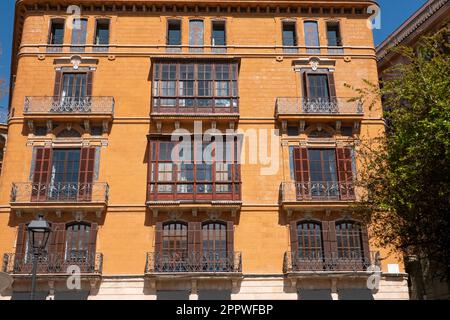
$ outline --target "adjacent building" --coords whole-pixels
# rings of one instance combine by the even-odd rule
[[[358,171],[358,142],[384,133],[381,105],[372,108],[351,99],[355,94],[343,84],[362,85],[362,78],[377,82],[378,74],[372,32],[367,22],[373,1],[237,1],[47,0],[18,0],[16,4],[8,144],[0,184],[0,253],[4,255],[3,270],[14,277],[13,286],[1,298],[26,299],[30,291],[31,254],[26,228],[28,222],[42,215],[53,226],[49,241],[38,262],[37,298],[45,299],[312,299],[408,299],[407,279],[401,260],[386,249],[373,246],[366,227],[352,215],[352,205],[361,193],[353,183]],[[69,290],[67,268],[77,266],[81,281],[81,290]],[[80,14],[74,22],[72,12]]]
[[[393,76],[388,72],[391,67],[405,62],[404,57],[391,49],[400,46],[408,46],[416,49],[420,47],[420,38],[424,36],[429,36],[446,27],[450,29],[450,0],[429,0],[378,46],[376,47],[377,61],[380,80],[388,79]],[[407,272],[410,276],[409,282],[410,296],[413,299],[450,299],[450,292],[448,282],[437,279],[429,271],[430,268],[428,259],[422,257],[420,253],[405,258]],[[448,43],[450,43],[450,34],[448,38]]]

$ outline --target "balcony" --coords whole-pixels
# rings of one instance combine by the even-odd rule
[[[281,202],[284,207],[294,206],[314,207],[319,203],[323,206],[340,208],[338,207],[345,207],[356,200],[354,181],[346,181],[342,182],[334,181],[309,181],[307,182],[282,182],[281,187]]]
[[[11,207],[17,211],[29,211],[46,209],[50,210],[61,211],[65,209],[83,209],[91,211],[100,212],[104,210],[108,203],[109,191],[109,184],[99,182],[89,183],[52,183],[44,184],[28,182],[21,182],[19,183],[13,183],[11,193]]]
[[[151,117],[156,120],[161,120],[185,118],[206,119],[210,118],[221,119],[228,119],[235,120],[239,118],[239,110],[238,103],[239,99],[236,97],[225,97],[221,98],[205,97],[179,98],[173,97],[163,98],[154,98],[152,108]]]
[[[279,97],[276,102],[276,116],[279,120],[312,119],[324,119],[328,118],[333,119],[358,119],[362,118],[364,114],[363,105],[361,101],[351,101],[355,98],[334,98],[330,99],[326,98],[301,98]]]
[[[242,275],[242,256],[240,252],[211,251],[197,252],[180,251],[178,252],[167,252],[161,253],[151,252],[147,253],[145,272],[147,277],[159,277],[179,275],[194,277],[207,277],[212,276],[225,278]]]
[[[364,252],[356,251],[349,252],[349,251],[326,253],[320,253],[316,251],[307,253],[303,252],[301,253],[286,252],[284,256],[283,267],[284,274],[304,276],[313,275],[323,275],[333,273],[349,273],[354,274],[360,272],[366,274],[369,267],[380,266],[380,260],[379,252],[371,252],[366,256]]]
[[[71,254],[68,256],[64,253],[45,253],[38,258],[37,265],[37,276],[65,276],[69,275],[67,270],[69,266],[78,266],[82,276],[99,276],[102,274],[103,260],[103,254],[99,253],[89,254],[90,253],[76,254]],[[29,277],[32,271],[34,255],[30,254],[4,253],[2,271],[18,277]]]
[[[214,205],[224,208],[235,209],[241,206],[241,182],[211,182],[203,183],[182,181],[184,182],[152,182],[148,183],[148,191],[147,204],[154,208],[160,206],[166,207],[169,206],[182,206],[198,208],[203,204],[207,206]]]
[[[66,119],[85,118],[95,120],[112,120],[114,112],[115,101],[113,97],[95,97],[91,96],[83,97],[62,97],[40,96],[35,96],[33,97],[25,97],[24,112],[24,117],[30,119],[55,119],[59,120]]]

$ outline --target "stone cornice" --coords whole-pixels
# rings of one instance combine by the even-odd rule
[[[384,59],[388,55],[391,48],[397,46],[404,44],[407,39],[412,35],[414,35],[421,26],[428,21],[434,18],[439,11],[444,8],[450,5],[450,0],[430,0],[425,4],[385,40],[381,44],[377,46],[376,50],[377,54],[377,60],[380,61]]]

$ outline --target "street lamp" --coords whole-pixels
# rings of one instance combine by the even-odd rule
[[[33,220],[28,224],[27,228],[29,243],[32,250],[33,267],[32,268],[32,277],[31,300],[34,300],[35,296],[36,281],[37,269],[37,264],[40,256],[42,252],[46,247],[49,237],[51,230],[50,224],[40,215],[37,220]]]

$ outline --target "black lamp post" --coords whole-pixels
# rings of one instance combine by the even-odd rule
[[[50,224],[40,215],[37,220],[33,220],[28,224],[27,229],[30,247],[32,250],[33,267],[32,268],[32,280],[31,297],[30,295],[31,301],[35,299],[36,278],[37,272],[37,264],[40,256],[42,252],[46,247],[49,237],[51,230]]]

